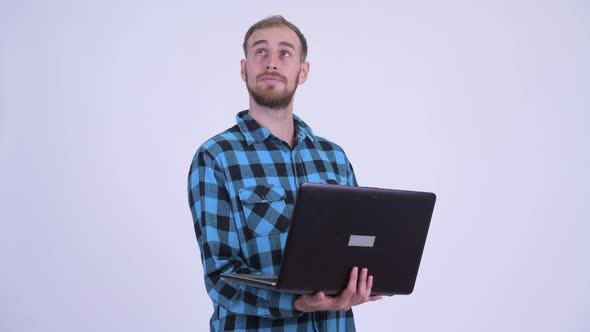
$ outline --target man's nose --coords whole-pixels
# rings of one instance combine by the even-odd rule
[[[266,67],[267,70],[277,70],[278,57],[277,56],[273,54],[268,57],[268,61]]]

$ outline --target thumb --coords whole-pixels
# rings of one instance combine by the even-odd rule
[[[326,296],[325,295],[323,292],[315,292],[317,293],[313,294],[312,299],[315,302],[320,302],[324,301]]]

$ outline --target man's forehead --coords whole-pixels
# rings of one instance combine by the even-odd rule
[[[249,38],[247,44],[249,48],[256,43],[257,44],[262,42],[274,44],[281,44],[287,43],[292,45],[299,50],[301,47],[299,39],[296,33],[292,30],[290,28],[281,26],[282,27],[274,27],[266,28],[255,30]]]

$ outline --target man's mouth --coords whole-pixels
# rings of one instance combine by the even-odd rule
[[[261,74],[263,75],[259,75],[259,80],[266,83],[274,83],[283,82],[287,80],[281,75],[273,74],[272,74]]]

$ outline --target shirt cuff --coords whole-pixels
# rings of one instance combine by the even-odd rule
[[[293,294],[276,292],[271,290],[269,298],[269,312],[272,318],[295,317],[301,316],[304,313],[295,309],[295,301],[299,295]]]

